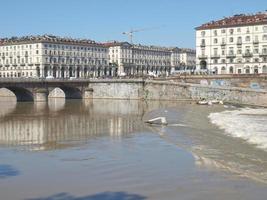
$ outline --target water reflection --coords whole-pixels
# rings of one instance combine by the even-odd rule
[[[104,193],[99,193],[94,195],[90,195],[81,197],[76,197],[67,193],[61,193],[57,194],[47,197],[36,198],[27,200],[144,200],[148,198],[146,197],[141,195],[135,194],[131,194],[124,192],[102,192]]]
[[[1,97],[0,100],[1,107],[0,112],[0,119],[6,115],[14,111],[16,107],[16,99],[14,98],[5,97]]]
[[[19,175],[19,171],[11,166],[12,165],[1,164],[0,167],[0,179],[2,179],[10,177]]]
[[[64,109],[66,100],[64,99],[66,98],[49,98],[48,105],[50,111],[57,112]]]
[[[125,135],[143,130],[142,116],[143,114],[144,104],[138,101],[107,101],[103,100],[91,101],[65,101],[65,99],[53,99],[46,103],[17,103],[14,109],[7,109],[8,111],[1,117],[0,126],[0,144],[9,146],[10,145],[23,145],[32,150],[45,150],[59,148],[63,148],[78,142],[83,142],[96,136],[110,136],[119,138],[123,135]]]
[[[190,152],[195,157],[195,165],[201,168],[210,169],[218,169],[236,173],[243,176],[267,182],[267,161],[266,152],[255,147],[238,138],[234,138],[226,135],[208,120],[208,115],[212,112],[219,112],[226,109],[222,106],[203,107],[187,103],[151,101],[150,102],[117,100],[72,101],[65,101],[65,99],[56,98],[58,99],[50,99],[48,103],[24,103],[0,102],[1,107],[0,128],[0,146],[13,146],[17,145],[28,150],[47,150],[65,148],[105,137],[111,137],[119,140],[126,137],[131,137],[132,133],[144,132],[145,129],[159,134],[161,138],[169,143],[173,143]],[[157,126],[147,127],[142,121],[148,117],[152,117],[156,115],[166,115],[168,121],[178,125],[165,127]]]

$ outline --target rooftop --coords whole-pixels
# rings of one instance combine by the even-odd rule
[[[0,38],[0,45],[7,45],[31,43],[41,42],[56,43],[68,44],[79,45],[101,45],[103,44],[97,43],[95,41],[87,39],[75,39],[68,37],[63,37],[52,35],[44,34],[46,35],[42,35],[32,36],[33,35],[28,36],[16,37],[4,38]]]
[[[167,47],[151,45],[133,44],[131,44],[127,42],[114,41],[110,41],[103,44],[107,47],[112,47],[125,45],[133,48],[134,49],[152,50],[161,51],[175,51],[185,53],[195,53],[195,50],[193,49],[185,48],[171,47]]]
[[[238,14],[230,17],[226,17],[222,19],[216,21],[212,21],[201,25],[202,26],[197,27],[196,30],[201,30],[217,28],[229,27],[242,26],[252,25],[261,24],[267,24],[267,11],[263,12],[261,12],[254,14],[249,15],[243,14]]]

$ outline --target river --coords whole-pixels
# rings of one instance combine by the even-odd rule
[[[16,103],[16,99],[8,98],[1,98],[0,107],[0,200],[140,200],[145,199],[218,200],[233,199],[252,200],[267,200],[267,109],[217,105],[211,106],[201,106],[188,102],[148,101],[150,102],[127,100],[91,100],[87,101],[71,100],[66,101],[60,98],[49,99],[48,103]],[[145,119],[164,115],[169,122],[169,126],[151,126],[144,123]]]

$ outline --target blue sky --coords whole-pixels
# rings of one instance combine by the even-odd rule
[[[89,38],[98,41],[118,40],[123,41],[128,39],[122,32],[132,29],[152,28],[152,29],[134,34],[134,43],[187,47],[195,47],[195,33],[194,28],[203,23],[226,16],[242,13],[252,13],[267,10],[267,0],[182,0],[82,0],[0,0],[1,5],[0,18],[0,37],[18,36],[32,34],[43,34],[48,33],[63,36],[68,36],[82,38]]]

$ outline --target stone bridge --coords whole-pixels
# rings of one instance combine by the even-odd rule
[[[139,79],[99,79],[101,80],[95,79],[72,79],[74,80],[66,79],[45,79],[23,78],[0,78],[0,88],[5,88],[9,90],[14,93],[18,101],[47,101],[49,94],[56,88],[60,88],[65,94],[65,99],[82,99],[91,98],[94,91],[94,84],[99,85],[104,84],[105,88],[98,88],[105,91],[105,89],[109,90],[107,86],[111,84],[119,85],[115,83],[123,83],[127,85],[130,84],[135,85],[136,83],[143,84],[145,80]],[[133,88],[129,86],[126,90]],[[89,87],[91,83],[92,87]]]
[[[134,99],[157,100],[198,100],[202,98],[209,99],[215,99],[222,100],[229,103],[267,106],[267,91],[265,88],[261,89],[247,88],[227,86],[223,85],[201,84],[181,82],[174,80],[129,79],[60,79],[6,79],[0,79],[0,88],[5,88],[13,92],[16,96],[18,101],[48,101],[48,95],[56,88],[60,88],[65,94],[66,99],[84,99],[88,98],[103,99]],[[239,77],[234,80],[237,82],[250,82],[250,78],[246,81]],[[265,82],[265,81],[258,78],[254,81],[260,81]]]
[[[0,88],[5,88],[11,91],[16,95],[17,101],[47,101],[49,93],[53,91],[56,88],[60,88],[65,94],[65,99],[79,99],[86,98],[90,93],[90,89],[88,88],[89,82],[88,80],[81,80],[77,79],[75,80],[53,79],[49,80],[45,79],[0,79]]]

